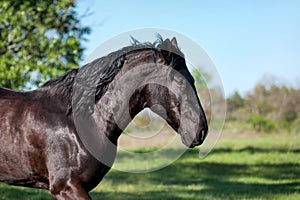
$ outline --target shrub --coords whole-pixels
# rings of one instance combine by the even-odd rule
[[[265,118],[265,117],[258,115],[254,116],[252,116],[249,121],[252,125],[255,130],[261,132],[261,131],[266,132],[270,132],[275,130],[275,126],[273,122],[270,120]]]
[[[291,125],[291,132],[295,133],[299,133],[300,135],[300,118],[297,118]]]

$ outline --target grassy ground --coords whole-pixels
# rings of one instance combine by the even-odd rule
[[[238,134],[224,133],[213,152],[203,159],[198,159],[198,150],[188,150],[181,158],[171,165],[158,171],[144,174],[134,174],[124,173],[112,170],[104,179],[102,183],[91,193],[92,199],[120,199],[124,200],[131,199],[290,199],[300,199],[300,135],[290,134]],[[4,184],[0,184],[0,199],[51,199],[47,192],[39,190],[8,186]]]

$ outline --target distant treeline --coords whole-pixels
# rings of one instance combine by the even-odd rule
[[[275,84],[266,85],[259,82],[252,91],[243,96],[236,92],[227,99],[227,123],[244,124],[250,125],[249,127],[254,130],[260,132],[276,132],[274,131],[283,132],[295,132],[300,133],[300,90],[290,86],[279,86]]]

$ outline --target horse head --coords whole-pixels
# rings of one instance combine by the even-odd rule
[[[151,45],[136,45],[140,47],[127,51],[125,66],[127,73],[123,73],[122,76],[126,74],[131,74],[122,80],[122,85],[127,85],[127,88],[134,88],[135,92],[128,92],[131,96],[129,104],[129,112],[132,117],[136,115],[142,109],[147,107],[165,119],[170,126],[181,135],[182,141],[185,145],[192,148],[203,143],[208,131],[208,127],[206,117],[197,94],[193,78],[187,67],[185,59],[177,44],[176,38],[171,39],[161,40],[155,48],[151,48]]]

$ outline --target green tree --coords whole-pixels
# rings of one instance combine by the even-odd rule
[[[195,80],[195,86],[198,88],[207,88],[207,83],[211,81],[211,78],[209,74],[205,72],[201,72],[197,69],[196,68],[192,68],[191,73]],[[202,68],[200,67],[199,67],[200,69]]]
[[[82,59],[83,51],[84,50],[81,44],[86,34],[90,32],[90,28],[81,26],[79,18],[75,10],[75,2],[72,0],[37,0],[33,1],[11,0],[0,1],[0,85],[6,87],[16,89],[28,89],[39,85],[49,79],[60,75],[67,70],[78,66],[78,62]]]
[[[236,90],[235,92],[231,97],[227,98],[227,108],[229,112],[231,112],[235,110],[244,106],[244,100],[242,96],[241,98],[241,96]]]

